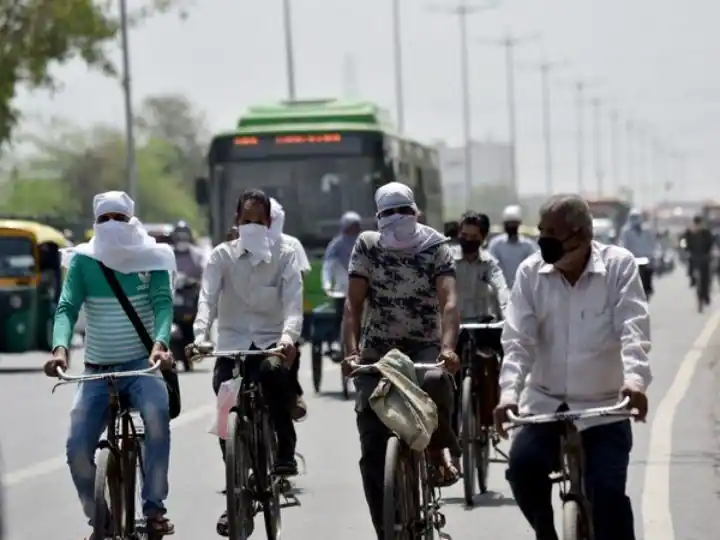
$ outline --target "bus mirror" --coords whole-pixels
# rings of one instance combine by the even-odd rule
[[[209,190],[208,179],[203,177],[199,177],[195,179],[195,200],[198,205],[207,205],[209,201]]]

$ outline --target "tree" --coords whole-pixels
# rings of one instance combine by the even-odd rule
[[[74,58],[79,58],[92,67],[114,76],[116,71],[107,54],[105,46],[116,37],[120,27],[118,17],[114,9],[115,2],[108,0],[97,1],[91,0],[0,0],[0,146],[9,140],[20,113],[12,106],[18,86],[25,85],[31,88],[54,88],[56,81],[49,69],[56,63],[65,63]],[[130,24],[136,24],[157,12],[166,12],[184,2],[180,0],[150,0],[139,10],[130,13]]]
[[[72,197],[68,186],[56,180],[50,179],[16,178],[10,181],[3,191],[0,206],[0,212],[14,215],[43,216],[65,216],[76,212],[78,208],[77,201]]]

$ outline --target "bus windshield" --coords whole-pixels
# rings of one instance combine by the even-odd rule
[[[36,268],[32,242],[28,238],[20,237],[0,236],[0,277],[27,277],[33,275]]]
[[[224,214],[228,217],[234,216],[238,197],[246,190],[256,187],[262,189],[267,195],[276,199],[282,204],[286,213],[284,231],[295,236],[332,236],[337,233],[340,217],[344,212],[352,210],[364,217],[374,216],[373,184],[374,160],[368,157],[314,157],[310,159],[256,160],[222,163],[221,168],[225,187],[222,204]]]

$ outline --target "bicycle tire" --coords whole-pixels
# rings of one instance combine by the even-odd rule
[[[228,536],[230,540],[247,540],[252,532],[244,518],[254,519],[252,509],[248,510],[252,503],[249,487],[249,468],[250,464],[247,458],[247,449],[242,438],[239,414],[235,411],[231,411],[228,417],[228,430],[226,442],[226,455],[225,459],[226,479],[226,495],[228,526]]]
[[[383,495],[383,522],[384,540],[414,540],[415,536],[410,528],[415,521],[419,521],[419,512],[417,508],[413,509],[412,496],[408,489],[410,483],[407,477],[407,467],[403,467],[402,442],[394,435],[389,437],[386,447]]]
[[[282,526],[280,500],[280,482],[274,477],[273,472],[277,447],[277,441],[266,411],[262,416],[262,427],[263,433],[262,446],[259,450],[258,462],[265,461],[267,468],[267,472],[263,475],[265,479],[265,486],[260,483],[260,489],[265,488],[265,493],[266,497],[263,503],[263,513],[267,540],[281,540],[282,536]]]
[[[135,439],[131,438],[125,440],[122,450],[122,455],[124,456],[123,479],[124,504],[125,534],[130,535],[136,531],[136,507],[138,459],[139,445]]]
[[[473,403],[472,386],[472,380],[470,375],[466,375],[462,382],[461,405],[461,416],[462,420],[461,437],[462,462],[463,466],[463,484],[465,504],[469,507],[474,506],[475,486],[475,459],[474,455],[475,445],[475,432],[476,426]]]
[[[488,480],[490,460],[490,448],[492,443],[488,429],[483,429],[479,437],[476,438],[474,452],[476,463],[475,462],[479,490],[482,495],[488,492]]]
[[[583,527],[584,512],[579,502],[575,500],[566,500],[563,504],[563,540],[591,540],[585,533],[585,527]]]
[[[94,498],[95,504],[93,520],[93,529],[95,538],[114,538],[122,536],[123,502],[122,488],[120,475],[121,471],[116,454],[110,447],[104,447],[97,453],[96,462],[96,470],[94,488]],[[106,489],[110,499],[108,504],[106,496]]]

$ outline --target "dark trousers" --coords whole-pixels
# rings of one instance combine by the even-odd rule
[[[651,296],[654,291],[653,286],[653,280],[654,270],[648,265],[644,265],[639,268],[639,272],[644,291],[647,296]]]
[[[247,372],[245,376],[257,377],[262,387],[263,395],[268,407],[271,419],[277,435],[278,447],[278,461],[293,461],[295,452],[296,436],[291,411],[296,395],[292,376],[289,370],[284,367],[278,357],[263,358],[259,357],[249,357],[245,360]],[[235,363],[233,359],[227,358],[218,358],[215,363],[212,384],[216,396],[222,383],[232,379]],[[220,445],[224,459],[225,455],[225,441],[220,438]],[[250,349],[255,349],[254,344]]]
[[[596,540],[635,540],[633,511],[626,490],[627,474],[632,443],[632,432],[629,420],[593,427],[581,432],[585,458],[585,481],[587,494],[591,503]],[[535,531],[537,540],[559,540],[555,530],[551,497],[552,485],[548,475],[559,467],[560,437],[556,424],[527,425],[518,431],[510,448],[507,476],[516,502],[526,518]]]
[[[299,373],[301,353],[301,346],[300,342],[295,344],[297,351],[297,356],[295,361],[292,365],[290,369],[290,373],[292,377],[293,381],[293,385],[295,392],[297,396],[303,396],[303,390],[301,385],[299,381]]]
[[[379,380],[377,376],[363,375],[355,379],[357,424],[361,447],[360,470],[366,498],[374,527],[380,540],[384,540],[383,533],[383,499],[384,467],[386,447],[390,432],[369,406],[368,400]],[[452,379],[447,373],[439,369],[417,373],[421,388],[428,393],[438,407],[439,426],[430,440],[430,448],[448,448],[453,456],[460,456],[461,451],[451,426],[451,418],[454,400],[454,391]],[[438,349],[433,348],[424,350],[413,358],[416,362],[432,362],[437,359]]]

